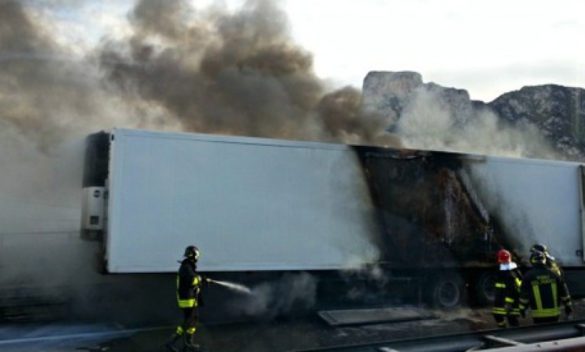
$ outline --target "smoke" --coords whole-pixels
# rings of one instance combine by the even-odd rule
[[[445,90],[437,89],[434,84],[419,85],[412,93],[404,107],[400,118],[395,125],[395,130],[406,147],[418,149],[441,150],[489,155],[553,159],[566,159],[567,157],[557,152],[537,127],[525,121],[520,121],[514,126],[507,124],[488,108],[477,108],[470,105],[467,96],[455,103],[447,97]],[[485,168],[483,163],[471,163],[468,170],[474,190],[478,193],[487,210],[498,222],[498,230],[505,233],[495,235],[501,240],[505,239],[507,245],[523,253],[528,250],[523,243],[532,243],[548,222],[529,214],[537,214],[539,210],[529,209],[520,201],[526,198],[516,190],[504,188],[510,183],[490,173],[490,169]],[[506,236],[504,234],[521,234],[526,238],[532,238],[531,242],[514,240],[514,235]],[[508,171],[514,170],[514,163],[507,167]],[[471,218],[456,216],[460,219]],[[444,203],[445,208],[449,203]]]
[[[390,290],[388,286],[390,282],[390,274],[378,265],[362,265],[361,267],[351,270],[345,270],[342,274],[341,278],[348,289],[341,293],[345,299],[351,302],[366,302],[370,303],[381,302],[389,303],[399,297],[388,297]]]
[[[124,40],[105,39],[83,56],[78,47],[65,45],[56,33],[55,24],[38,2],[1,1],[0,8],[0,146],[3,171],[0,175],[0,189],[3,195],[36,201],[45,196],[42,204],[55,204],[54,197],[64,207],[79,208],[79,192],[82,145],[78,142],[89,133],[113,127],[121,127],[218,133],[313,140],[373,143],[377,137],[387,145],[389,137],[379,116],[360,112],[361,94],[350,87],[328,94],[328,87],[313,74],[312,56],[290,40],[285,14],[270,1],[251,1],[234,13],[219,7],[198,12],[185,1],[139,1],[129,14],[128,19],[133,34]],[[58,1],[45,5],[52,10],[61,6]],[[5,232],[8,224],[2,223]],[[77,230],[68,226],[67,231]]]
[[[495,155],[517,157],[532,157],[556,159],[563,159],[560,155],[556,153],[536,126],[526,122],[514,126],[508,125],[489,109],[462,108],[444,99],[440,90],[435,89],[433,85],[421,85],[413,91],[395,127],[395,131],[400,137],[405,147],[414,149],[441,150],[488,155]]]
[[[187,1],[139,1],[128,15],[129,35],[117,34],[116,38],[104,37],[95,48],[64,41],[50,12],[69,4],[40,2],[0,1],[0,164],[0,281],[3,285],[32,282],[53,293],[53,287],[83,282],[84,288],[91,282],[100,282],[93,266],[98,244],[79,241],[83,139],[89,133],[113,127],[139,128],[360,143],[395,143],[385,131],[382,117],[361,112],[361,95],[357,89],[345,88],[334,92],[314,74],[312,56],[292,41],[285,15],[274,3],[267,1],[250,1],[235,12],[219,7],[197,12]],[[299,306],[312,305],[317,285],[309,275],[283,278],[283,282],[255,287],[257,294],[247,309],[248,313],[261,312],[276,314]]]
[[[283,314],[291,314],[303,312],[315,305],[317,293],[317,280],[311,275],[307,273],[284,274],[278,281],[262,283],[251,288],[252,295],[233,300],[230,304],[233,311],[247,316],[271,319]]]
[[[37,202],[47,205],[56,205],[78,208],[83,146],[80,141],[86,134],[128,118],[121,99],[107,92],[100,83],[99,69],[86,61],[78,60],[71,49],[60,44],[52,35],[53,27],[43,12],[32,6],[27,7],[24,2],[2,1],[0,5],[0,112],[0,158],[2,165],[0,176],[0,191],[3,196],[10,195],[32,203]],[[2,223],[4,232],[8,224]],[[67,228],[68,232],[77,228]],[[125,117],[118,119],[117,114]]]
[[[31,231],[31,227],[44,229],[58,227],[65,231],[76,231],[80,217],[76,217],[73,227],[68,220],[75,216],[73,202],[78,202],[79,181],[81,162],[81,145],[75,142],[79,135],[89,129],[102,95],[95,87],[95,71],[87,70],[86,66],[66,59],[67,50],[59,46],[50,35],[50,26],[41,14],[27,10],[21,2],[3,1],[0,5],[0,112],[0,159],[2,166],[0,177],[0,207],[6,210],[3,214],[12,214],[3,219],[1,233]],[[57,217],[52,221],[59,222],[66,220],[67,224],[57,225],[44,222],[53,216]],[[67,211],[66,207],[71,207],[71,212]]]
[[[251,0],[234,11],[218,5],[201,11],[185,0],[171,1],[141,0],[128,13],[129,35],[104,38],[84,56],[79,54],[79,48],[65,45],[55,34],[55,25],[36,2],[3,1],[0,5],[0,104],[0,122],[3,128],[34,145],[43,153],[48,154],[64,140],[114,126],[188,131],[396,146],[402,145],[399,138],[385,130],[397,117],[362,108],[362,95],[359,90],[347,87],[334,91],[314,74],[312,55],[292,40],[286,14],[273,1]],[[536,129],[529,125],[515,127],[505,126],[490,111],[472,112],[466,117],[455,114],[434,89],[415,84],[407,90],[416,90],[394,128],[407,147],[509,155],[554,155]],[[51,2],[48,8],[58,8],[61,2]]]
[[[76,47],[66,45],[58,38],[51,18],[37,2],[1,1],[0,6],[0,146],[3,170],[0,176],[0,188],[6,205],[16,198],[34,202],[42,201],[49,213],[56,197],[60,206],[79,209],[79,189],[82,146],[78,141],[89,133],[114,126],[318,140],[363,141],[385,134],[381,125],[362,117],[359,110],[360,93],[349,88],[328,95],[326,86],[313,74],[311,55],[291,41],[284,13],[268,1],[249,2],[235,13],[219,8],[198,13],[185,1],[139,1],[128,16],[133,34],[125,40],[106,38],[84,57]],[[15,221],[9,226],[3,221],[3,230],[16,228],[25,221]],[[59,7],[59,3],[50,3],[49,8]],[[78,229],[69,226],[63,230],[72,231]]]
[[[483,165],[470,165],[469,169],[471,178],[475,188],[481,196],[481,198],[490,214],[499,221],[503,234],[497,234],[495,235],[506,242],[499,244],[507,246],[510,250],[514,250],[518,253],[527,253],[531,244],[536,242],[536,234],[543,229],[535,228],[535,219],[529,219],[527,215],[527,208],[520,203],[514,201],[514,199],[522,199],[523,197],[518,195],[514,197],[506,197],[505,193],[511,191],[502,189],[502,179],[499,180],[487,170],[483,168]],[[519,241],[518,237],[524,239]]]
[[[56,43],[50,35],[50,31],[42,17],[27,12],[20,2],[3,1],[0,6],[0,51],[0,123],[12,126],[12,133],[19,133],[42,151],[47,152],[62,141],[65,136],[78,132],[77,134],[87,131],[87,124],[96,116],[94,112],[101,104],[102,96],[96,86],[96,70],[88,70],[88,66],[73,60],[67,60],[68,54],[67,50]]]
[[[129,16],[134,34],[125,41],[107,40],[98,53],[100,64],[107,78],[128,101],[141,101],[160,108],[169,119],[176,119],[183,130],[189,131],[296,139],[360,143],[374,143],[380,139],[387,143],[396,143],[384,129],[384,119],[361,111],[361,95],[358,90],[347,87],[328,94],[328,87],[314,74],[312,55],[291,41],[286,16],[272,1],[247,1],[237,13],[217,8],[211,11],[196,11],[185,1],[167,2],[144,0],[138,3]]]

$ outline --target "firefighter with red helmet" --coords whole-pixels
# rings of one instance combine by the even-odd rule
[[[177,303],[183,314],[183,320],[182,324],[177,326],[176,331],[166,345],[168,349],[175,352],[178,351],[176,344],[182,337],[186,350],[195,351],[200,351],[199,347],[194,341],[194,335],[197,328],[198,318],[198,313],[197,309],[200,304],[200,296],[202,285],[208,281],[208,280],[197,273],[197,264],[200,253],[196,246],[192,245],[185,248],[184,256],[177,274]]]
[[[497,254],[497,259],[499,266],[494,285],[495,291],[494,305],[492,311],[498,327],[503,328],[508,324],[511,326],[519,326],[518,319],[520,315],[519,303],[520,289],[522,281],[522,277],[516,263],[513,262],[509,251],[502,249]]]

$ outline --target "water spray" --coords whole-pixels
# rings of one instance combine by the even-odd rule
[[[225,281],[220,281],[207,278],[208,282],[222,286],[238,292],[250,295],[252,294],[252,291],[247,287],[243,285]]]

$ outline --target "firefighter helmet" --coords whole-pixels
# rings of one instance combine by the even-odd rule
[[[199,257],[199,251],[197,247],[193,245],[191,245],[185,248],[184,257],[197,261]]]
[[[510,252],[504,249],[502,249],[498,251],[497,256],[498,263],[503,264],[511,262],[511,256]]]
[[[534,245],[530,248],[531,253],[540,252],[545,254],[548,253],[548,249],[546,245],[538,243]]]
[[[534,251],[536,252],[533,252],[530,258],[530,263],[534,265],[542,264],[543,266],[546,262],[546,257],[544,253],[539,251]]]

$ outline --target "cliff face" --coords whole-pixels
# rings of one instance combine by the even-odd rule
[[[528,157],[585,160],[585,89],[553,85],[525,87],[520,90],[506,93],[489,103],[471,100],[466,90],[444,87],[434,83],[424,83],[421,75],[415,72],[369,72],[365,79],[363,86],[363,105],[365,110],[382,114],[392,122],[388,128],[407,141],[407,147],[493,154],[515,155]]]
[[[488,104],[502,119],[514,124],[521,122],[530,122],[537,126],[558,151],[570,158],[582,159],[585,149],[585,90],[581,88],[573,88],[550,84],[546,85],[523,87],[522,89],[504,94]]]
[[[404,108],[411,98],[415,90],[423,85],[422,77],[419,73],[403,71],[405,72],[369,72],[364,80],[363,87],[363,103],[366,110],[376,112],[388,117],[393,124],[398,120]]]

